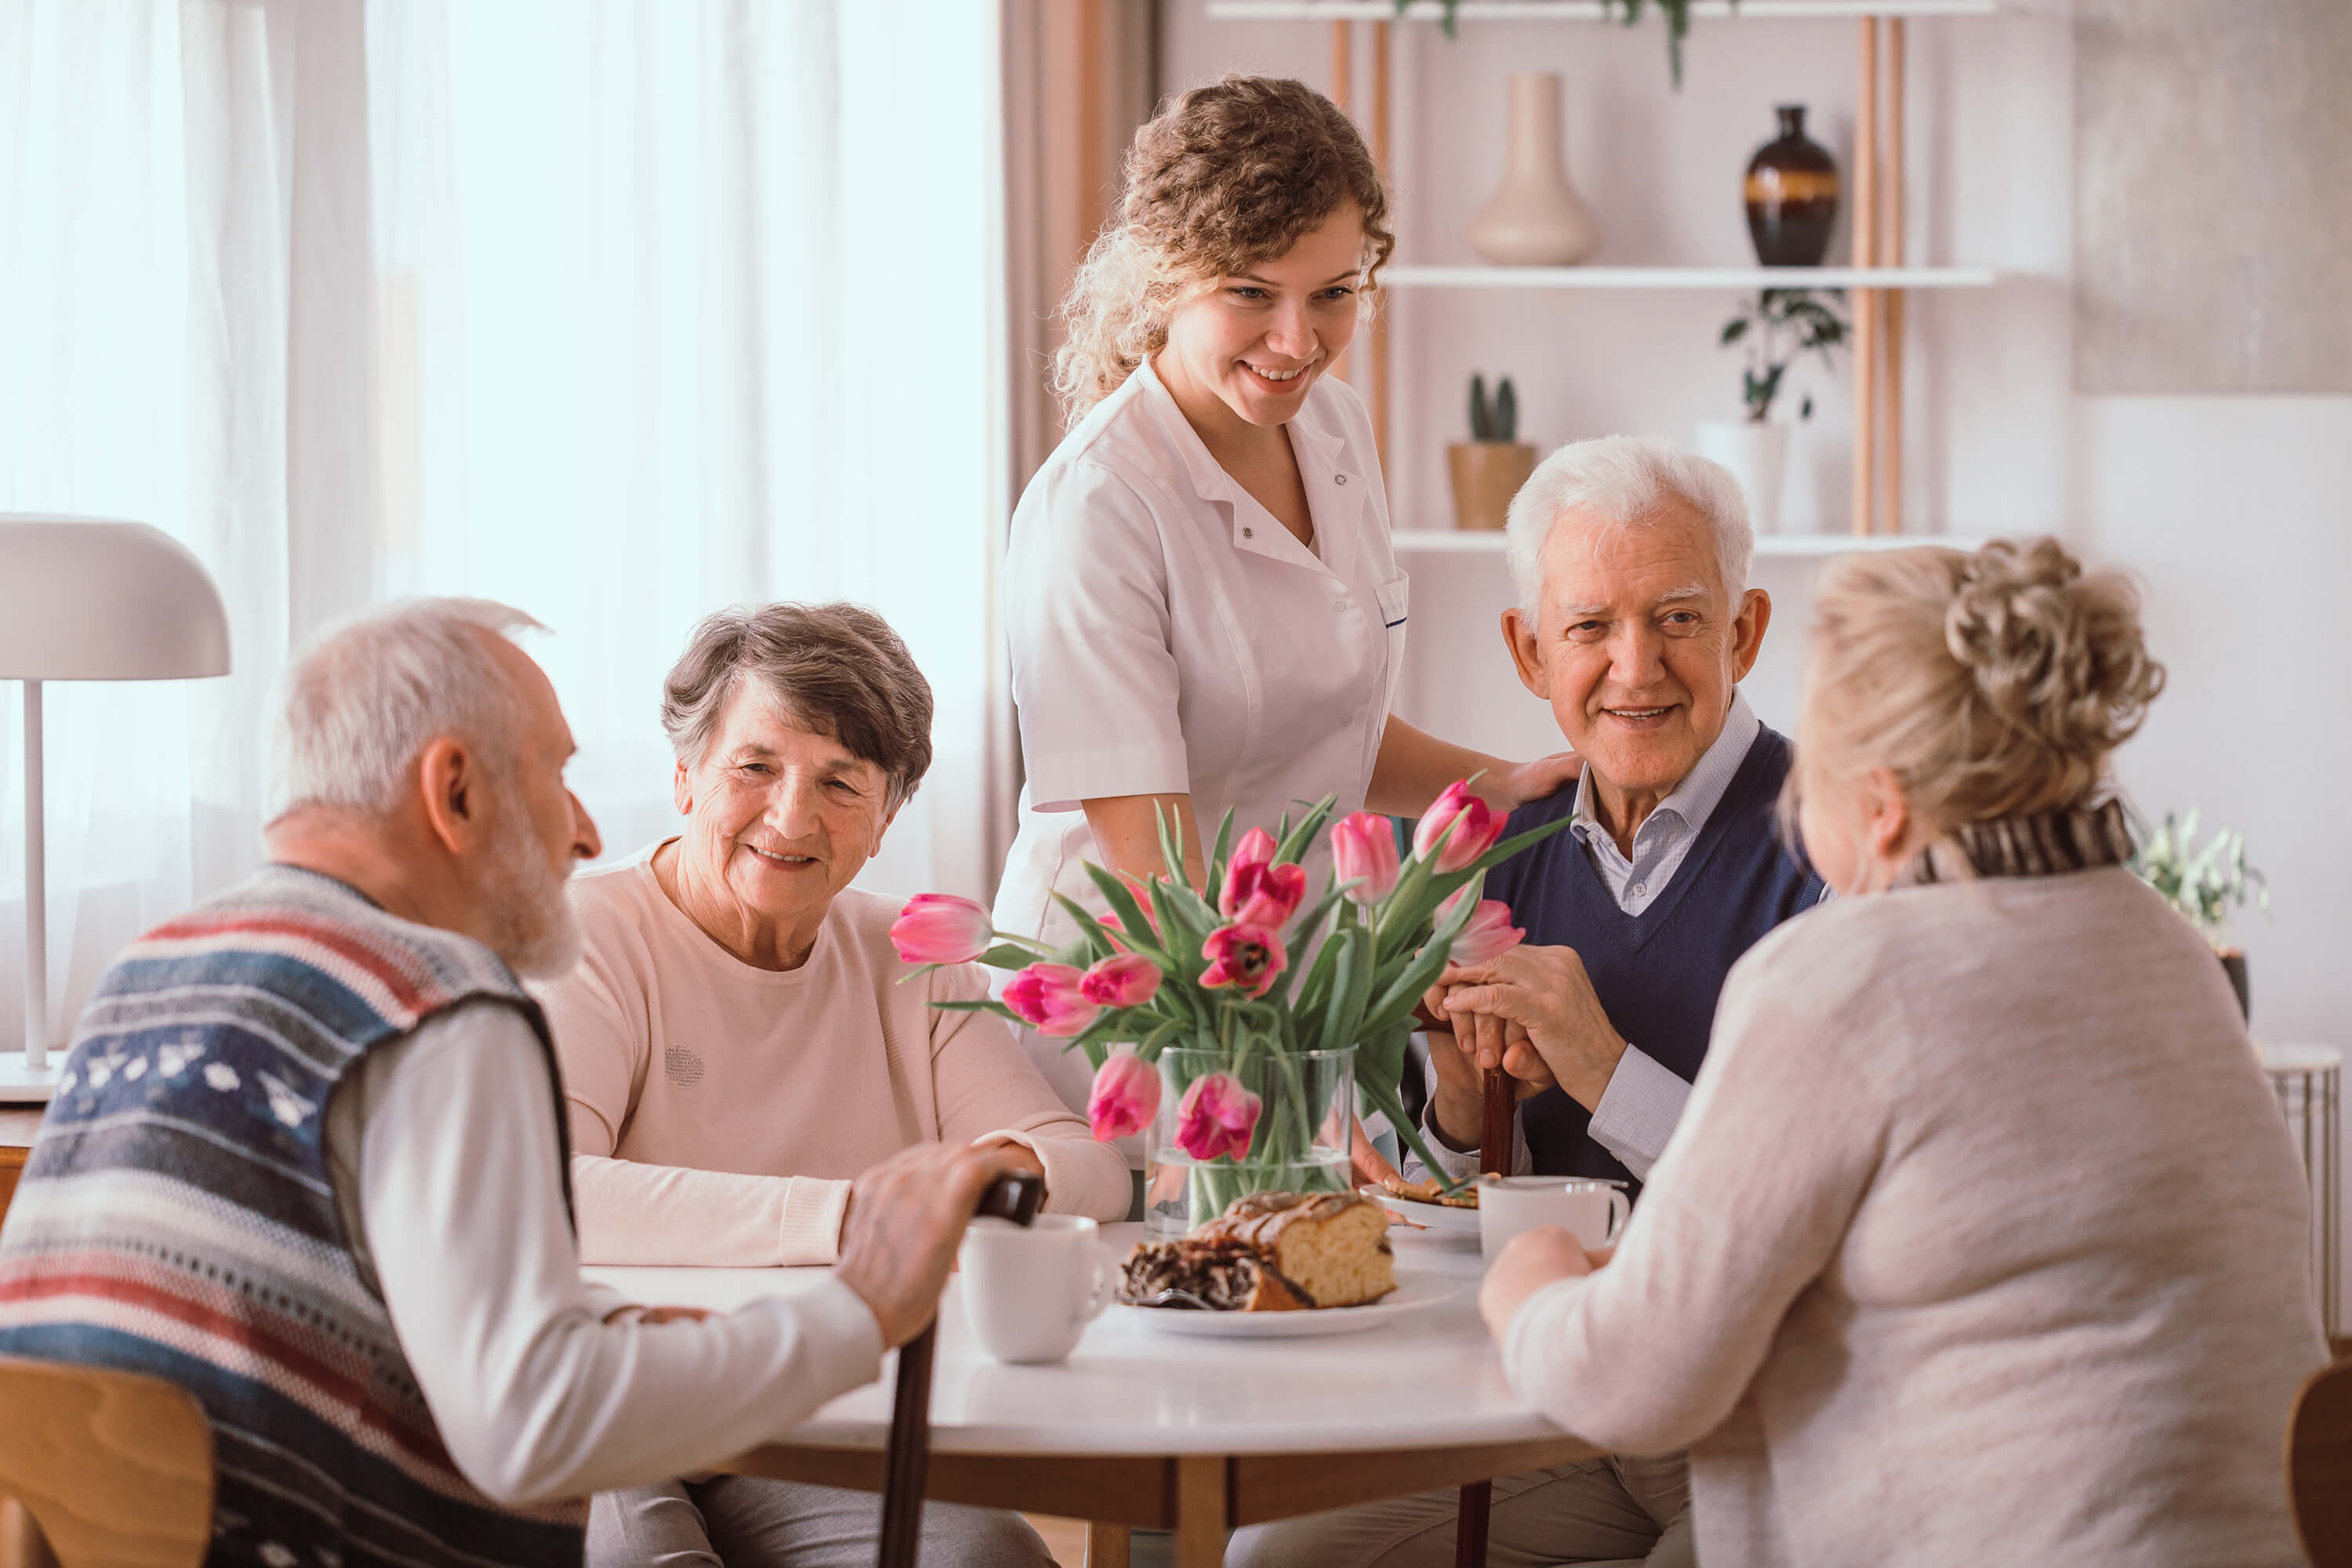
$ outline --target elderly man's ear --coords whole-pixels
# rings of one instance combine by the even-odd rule
[[[1743,595],[1739,611],[1734,621],[1734,682],[1744,679],[1755,664],[1771,617],[1772,606],[1769,594],[1762,589],[1749,588]]]
[[[483,828],[483,782],[478,763],[460,739],[444,735],[428,742],[418,754],[419,793],[427,831],[450,855],[461,855],[478,845]]]

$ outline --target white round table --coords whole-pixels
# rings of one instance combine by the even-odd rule
[[[1567,1463],[1599,1453],[1536,1414],[1509,1390],[1475,1303],[1480,1265],[1475,1237],[1444,1238],[1391,1229],[1400,1272],[1457,1280],[1458,1295],[1367,1331],[1254,1342],[1176,1336],[1152,1329],[1139,1312],[1114,1307],[1091,1327],[1067,1363],[1041,1367],[1003,1366],[974,1343],[953,1281],[943,1304],[933,1383],[929,1498],[1094,1521],[1089,1563],[1122,1563],[1128,1527],[1173,1529],[1178,1568],[1217,1568],[1228,1528]],[[879,1491],[895,1365],[879,1381],[831,1402],[784,1441],[744,1454],[725,1468],[738,1472]],[[590,1268],[586,1272],[645,1302],[729,1309],[760,1295],[790,1295],[824,1278],[824,1270]],[[1106,1226],[1105,1238],[1122,1252],[1141,1236],[1140,1225]]]

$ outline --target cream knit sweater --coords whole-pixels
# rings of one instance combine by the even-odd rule
[[[2126,871],[2111,868],[2051,877],[1916,887],[1836,901],[1787,923],[1743,958],[1727,983],[1706,1067],[1615,1258],[1595,1275],[1539,1291],[1511,1322],[1504,1355],[1513,1384],[1565,1427],[1614,1450],[1654,1454],[1690,1446],[1698,1556],[1710,1568],[1912,1564],[2298,1563],[2277,1458],[2293,1391],[2326,1356],[2312,1300],[2304,1179],[2221,972],[2200,938]]]

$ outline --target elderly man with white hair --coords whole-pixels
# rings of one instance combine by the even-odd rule
[[[247,882],[151,931],[116,960],[85,1013],[0,1238],[0,1352],[145,1373],[189,1389],[210,1419],[216,1473],[212,1563],[579,1564],[589,1492],[696,1469],[782,1433],[830,1398],[877,1376],[884,1350],[911,1338],[932,1316],[964,1222],[1007,1155],[972,1147],[918,1149],[860,1177],[834,1278],[813,1291],[723,1314],[635,1307],[582,1279],[572,1236],[558,1079],[543,1015],[518,980],[567,970],[582,948],[563,889],[572,861],[599,852],[596,830],[562,780],[572,741],[547,677],[508,637],[536,622],[481,601],[425,600],[373,614],[329,636],[293,668],[278,742],[278,811],[265,830],[268,862]]]
[[[1654,439],[1615,437],[1562,447],[1536,470],[1509,508],[1507,550],[1519,603],[1502,616],[1502,630],[1522,683],[1546,702],[1585,765],[1578,787],[1513,812],[1509,834],[1568,817],[1571,827],[1489,873],[1485,895],[1508,903],[1526,943],[1481,965],[1449,968],[1431,994],[1433,1087],[1424,1122],[1455,1174],[1475,1171],[1482,1127],[1483,1068],[1502,1066],[1517,1082],[1513,1171],[1641,1182],[1665,1147],[1705,1055],[1719,992],[1733,963],[1777,925],[1821,900],[1824,885],[1784,848],[1774,808],[1792,758],[1788,740],[1763,725],[1738,693],[1771,620],[1769,595],[1746,584],[1753,542],[1739,489],[1726,469]],[[1495,1563],[1693,1563],[1686,1459],[1614,1456],[1496,1482],[1488,1560]],[[1451,1561],[1455,1494],[1427,1493],[1244,1532],[1229,1563],[1392,1568]]]

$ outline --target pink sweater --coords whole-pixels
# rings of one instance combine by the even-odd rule
[[[1000,1019],[982,1014],[934,1011],[930,1000],[987,995],[985,976],[971,965],[940,970],[912,983],[887,937],[896,905],[854,889],[837,896],[805,963],[786,973],[747,966],[713,942],[663,893],[650,865],[653,848],[572,879],[571,896],[586,936],[586,956],[569,976],[540,988],[557,1045],[568,1105],[581,1254],[584,1263],[755,1267],[832,1262],[852,1177],[914,1142],[1003,1137],[1034,1150],[1045,1170],[1048,1211],[1123,1218],[1132,1194],[1125,1162],[1114,1148],[1097,1142],[1045,1084]]]

